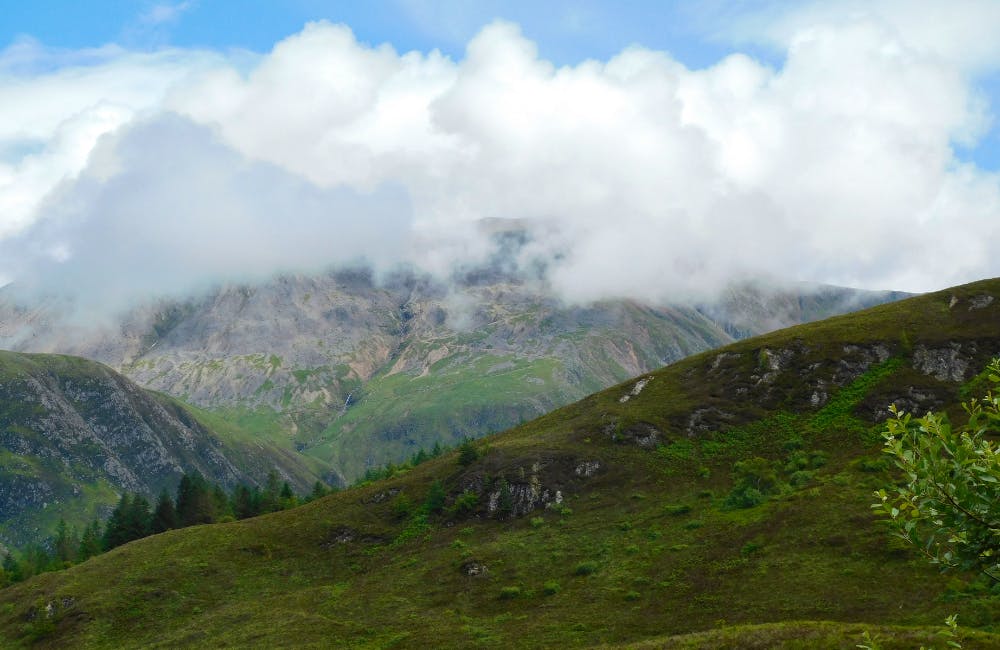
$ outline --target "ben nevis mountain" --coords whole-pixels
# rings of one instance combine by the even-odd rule
[[[991,380],[982,370],[1000,351],[1000,281],[992,279],[734,342],[633,378],[538,418],[432,459],[390,467],[376,480],[267,517],[174,530],[133,542],[79,564],[0,590],[0,639],[9,646],[58,647],[363,647],[854,648],[874,640],[883,648],[911,648],[945,639],[966,648],[1000,648],[1000,637],[989,632],[1000,611],[993,584],[979,574],[942,575],[910,546],[897,542],[871,512],[872,493],[898,477],[882,450],[882,426],[890,404],[917,414],[932,409],[963,417],[959,401],[986,391]],[[964,623],[956,633],[943,626],[951,614]]]
[[[190,300],[152,303],[134,310],[110,327],[81,329],[61,319],[56,305],[15,300],[12,288],[0,293],[0,347],[20,352],[71,354],[107,365],[40,355],[6,357],[9,400],[22,406],[4,412],[6,453],[21,457],[0,480],[7,498],[1,532],[7,544],[45,538],[61,516],[74,523],[108,510],[122,490],[140,492],[151,498],[187,470],[196,470],[224,486],[261,481],[270,462],[302,493],[317,479],[332,485],[350,484],[370,469],[403,461],[417,453],[507,428],[610,385],[684,357],[757,333],[899,298],[904,294],[811,286],[772,288],[762,283],[735,286],[711,304],[656,307],[623,300],[571,307],[496,266],[471,271],[449,286],[405,273],[378,282],[365,270],[282,277],[264,284],[226,287]],[[175,442],[144,444],[145,436],[160,436]],[[118,402],[127,406],[110,415],[100,409]],[[168,421],[161,405],[168,405],[176,417]],[[30,400],[31,418],[21,412]],[[148,411],[163,421],[149,422]]]

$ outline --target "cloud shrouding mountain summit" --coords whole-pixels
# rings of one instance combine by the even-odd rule
[[[996,3],[950,3],[958,19],[931,33],[911,18],[921,3],[847,4],[841,13],[812,8],[776,18],[765,29],[747,20],[739,36],[779,43],[787,56],[777,70],[737,53],[706,69],[690,70],[665,53],[633,46],[608,60],[555,68],[513,24],[494,22],[470,41],[463,59],[359,44],[346,26],[312,23],[264,55],[171,50],[140,54],[111,47],[85,52],[52,52],[25,40],[0,53],[0,274],[26,286],[70,292],[84,305],[120,307],[138,297],[186,292],[209,283],[367,260],[385,268],[404,261],[443,275],[490,253],[481,223],[486,219],[517,219],[534,234],[517,261],[525,268],[544,268],[545,280],[570,301],[621,295],[656,301],[712,289],[736,277],[758,274],[873,288],[925,290],[1000,273],[1000,175],[959,161],[954,147],[974,142],[988,131],[992,109],[975,90],[975,76],[1000,67],[997,47],[960,47],[983,39],[983,25],[1000,24]]]

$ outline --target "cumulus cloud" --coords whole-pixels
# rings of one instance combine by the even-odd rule
[[[76,299],[78,314],[90,318],[108,315],[148,298],[197,291],[216,281],[264,281],[277,272],[324,268],[333,260],[387,267],[403,256],[411,212],[405,192],[388,184],[363,193],[345,186],[321,188],[272,164],[250,160],[221,143],[213,130],[172,113],[131,124],[100,139],[85,170],[72,182],[59,187],[45,201],[46,218],[21,235],[0,243],[0,257],[17,269],[19,289],[44,294],[58,293]]]
[[[976,91],[976,76],[1000,67],[1000,51],[983,26],[997,24],[995,3],[969,1],[957,5],[920,4],[943,29],[929,31],[910,15],[913,2],[818,4],[756,22],[752,15],[735,22],[730,37],[766,41],[782,49],[785,62],[775,68],[738,53],[697,71],[660,52],[634,46],[609,59],[556,68],[511,23],[493,22],[469,42],[463,59],[360,44],[346,26],[312,23],[258,59],[204,52],[110,53],[105,60],[41,73],[0,75],[0,235],[33,257],[3,253],[0,274],[94,296],[72,278],[121,275],[115,296],[171,291],[214,279],[367,259],[414,263],[439,275],[486,258],[492,252],[482,224],[494,219],[517,220],[531,235],[515,261],[572,301],[622,296],[658,301],[696,294],[753,274],[866,287],[921,291],[1000,273],[1000,175],[957,160],[953,147],[980,139],[992,123],[991,107]],[[151,259],[156,272],[132,273]],[[170,260],[183,260],[184,271],[170,270]]]

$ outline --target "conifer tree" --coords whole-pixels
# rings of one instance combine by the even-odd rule
[[[280,509],[289,509],[295,507],[297,504],[297,498],[286,480],[282,485],[279,495]]]
[[[513,498],[512,491],[509,484],[505,479],[501,479],[497,504],[497,517],[500,519],[507,519],[513,512]]]
[[[11,582],[18,582],[24,579],[24,573],[20,564],[12,554],[7,553],[3,561],[2,566],[7,579]]]
[[[79,546],[80,540],[75,528],[70,529],[67,525],[64,519],[61,518],[57,526],[57,530],[53,543],[53,548],[55,555],[57,561],[62,564],[70,563],[75,561],[77,548]]]
[[[431,486],[425,501],[425,508],[428,513],[433,513],[440,512],[443,508],[445,504],[446,494],[444,489],[440,481],[435,480]]]
[[[317,480],[314,484],[311,492],[309,496],[309,500],[315,500],[323,497],[329,494],[330,492],[326,486],[321,482]]]
[[[165,489],[159,495],[155,509],[153,513],[150,529],[152,534],[156,534],[179,527],[179,521],[174,502]]]
[[[102,543],[103,535],[100,521],[95,519],[90,526],[86,527],[82,533],[79,546],[76,553],[76,561],[81,562],[102,552]]]
[[[234,516],[238,519],[244,519],[256,516],[259,512],[260,502],[260,491],[256,488],[252,489],[240,483],[234,490],[232,500],[232,509]]]
[[[200,473],[194,472],[182,476],[178,489],[176,508],[180,526],[182,527],[215,522],[215,504],[211,489],[208,483]]]
[[[261,496],[260,513],[267,513],[277,511],[280,507],[280,502],[281,484],[279,476],[276,470],[272,469],[268,474],[264,488]]]

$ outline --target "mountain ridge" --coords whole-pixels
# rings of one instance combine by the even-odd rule
[[[251,440],[210,429],[192,412],[172,398],[151,393],[100,363],[63,355],[25,354],[0,351],[0,541],[16,547],[43,539],[61,518],[78,527],[99,516],[104,517],[122,492],[138,492],[152,499],[161,489],[173,490],[182,473],[198,471],[229,488],[239,483],[257,484],[275,467],[303,492],[317,477],[318,466],[267,440]]]
[[[96,334],[62,329],[44,306],[31,310],[0,294],[0,347],[75,354],[105,362],[141,384],[219,414],[267,438],[289,430],[299,450],[333,466],[344,484],[371,467],[399,461],[437,442],[449,444],[511,426],[622,380],[686,356],[764,330],[901,297],[893,292],[864,292],[828,287],[775,288],[751,282],[731,289],[713,303],[656,307],[628,300],[606,301],[586,306],[564,305],[547,293],[496,269],[469,271],[462,282],[447,286],[419,276],[402,274],[379,282],[365,270],[347,270],[314,276],[287,276],[257,286],[231,286],[188,301],[150,304],[131,313],[114,326]]]

